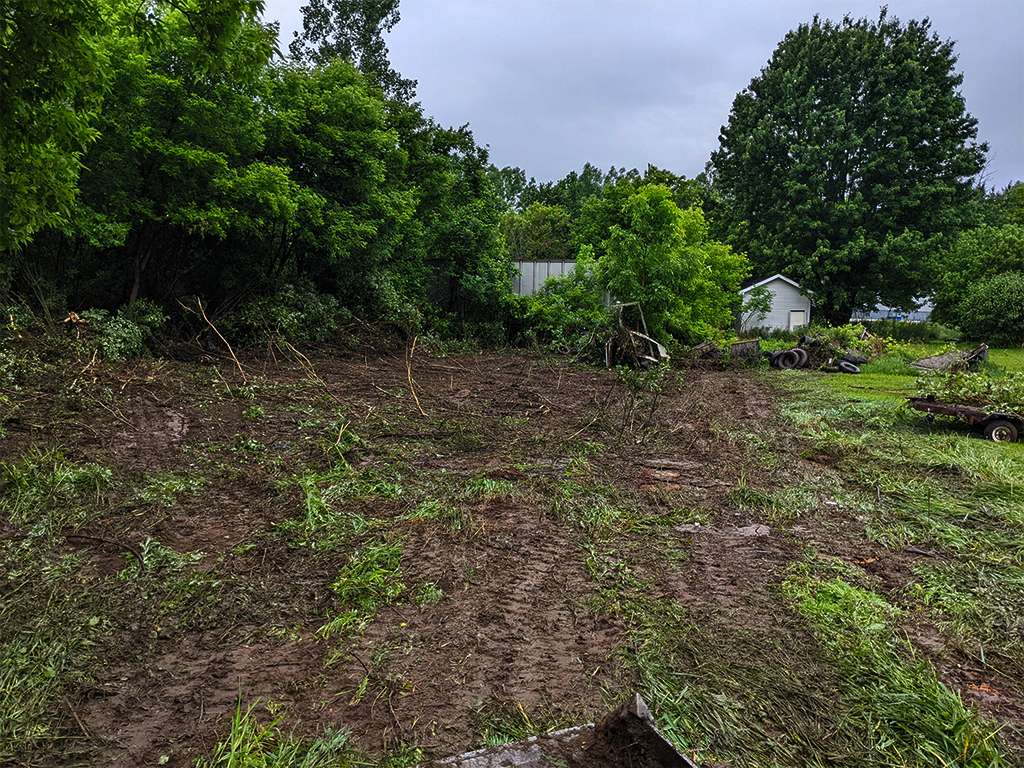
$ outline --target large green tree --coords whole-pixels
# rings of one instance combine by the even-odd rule
[[[263,0],[11,0],[0,5],[0,254],[23,245],[41,228],[67,225],[77,192],[82,155],[102,133],[96,124],[103,100],[119,62],[117,50],[126,35],[135,39],[141,48],[164,48],[169,36],[180,34],[180,22],[187,24],[188,36],[198,41],[189,52],[193,65],[216,68],[221,57],[234,55],[241,33],[262,12]]]
[[[400,20],[399,0],[309,0],[302,8],[303,29],[296,32],[290,47],[291,55],[299,60],[322,64],[337,58],[344,59],[372,78],[392,97],[402,101],[409,101],[414,95],[415,82],[404,78],[392,68],[384,37]]]
[[[39,229],[64,222],[75,195],[81,155],[97,134],[92,125],[102,98],[107,57],[103,42],[106,24],[101,7],[95,0],[11,0],[0,5],[0,252],[22,245]]]
[[[721,214],[726,217],[729,240],[749,254],[759,274],[783,272],[812,292],[822,317],[833,322],[847,322],[853,309],[870,307],[879,302],[904,306],[927,290],[926,257],[962,226],[973,177],[983,168],[987,146],[976,141],[977,122],[966,110],[953,44],[934,35],[928,20],[903,23],[883,11],[877,20],[844,18],[840,24],[816,18],[786,35],[761,73],[736,98],[712,161],[715,184],[724,197]]]

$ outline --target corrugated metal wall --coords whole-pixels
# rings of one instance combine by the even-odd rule
[[[575,261],[515,261],[517,271],[513,278],[513,291],[519,295],[527,296],[536,293],[549,278],[564,276],[572,273],[575,268]]]

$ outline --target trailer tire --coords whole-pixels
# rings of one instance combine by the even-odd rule
[[[1018,426],[1014,422],[1003,419],[995,419],[984,424],[984,432],[986,437],[994,442],[1007,443],[1015,442],[1019,439],[1020,433]]]
[[[860,368],[856,365],[846,360],[842,360],[837,365],[839,371],[844,373],[853,374],[860,374]]]
[[[799,368],[805,368],[809,361],[809,355],[807,351],[798,347],[791,350],[798,355],[799,360],[797,366]]]

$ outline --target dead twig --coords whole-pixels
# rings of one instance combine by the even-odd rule
[[[427,417],[427,414],[422,407],[416,392],[411,367],[412,357],[415,351],[418,336],[413,338],[411,346],[407,351],[406,358],[407,380],[410,391],[421,416]]]
[[[93,740],[94,738],[93,734],[89,731],[79,717],[76,711],[65,695],[62,699],[65,706],[83,734],[88,740]]]
[[[208,317],[202,302],[201,298],[197,296],[196,303],[202,318],[209,327],[224,345],[235,364],[242,378],[244,384],[248,384],[248,378],[239,360],[233,350],[230,344]]]

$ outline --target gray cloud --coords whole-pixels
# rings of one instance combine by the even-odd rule
[[[628,0],[404,0],[401,21],[388,40],[395,69],[419,82],[418,94],[428,113],[447,125],[470,123],[479,141],[488,145],[496,165],[517,165],[541,179],[554,179],[586,162],[644,168],[648,162],[691,175],[701,171],[714,147],[735,95],[764,65],[785,32],[817,14],[838,19],[844,14],[875,16],[879,5],[861,0],[834,1],[780,0],[761,2]],[[890,0],[890,13],[903,18],[930,16],[939,35],[956,40],[968,109],[979,119],[979,136],[991,145],[986,180],[995,187],[1024,178],[1024,5],[1019,0]],[[282,24],[282,48],[300,25],[300,0],[268,0],[266,16]]]

